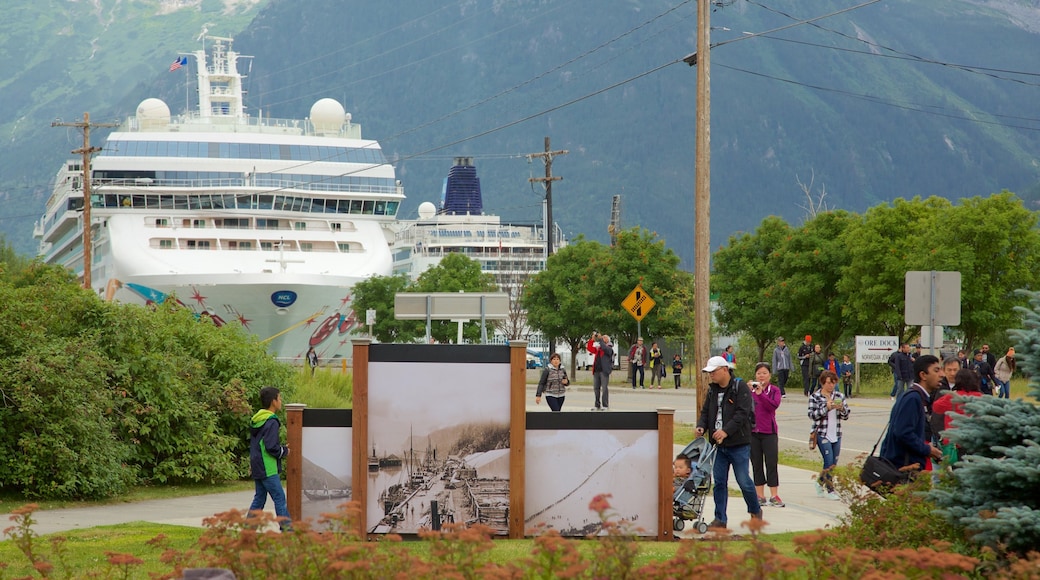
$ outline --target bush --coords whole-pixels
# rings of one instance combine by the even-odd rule
[[[19,490],[33,498],[100,498],[120,494],[133,482],[215,482],[243,476],[248,456],[248,423],[262,386],[277,385],[292,398],[291,368],[270,358],[263,346],[236,325],[217,328],[171,302],[152,308],[103,302],[92,292],[81,289],[62,268],[33,263],[18,272],[0,271],[0,386],[0,484]]]

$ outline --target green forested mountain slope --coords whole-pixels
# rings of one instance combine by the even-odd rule
[[[410,218],[421,201],[436,201],[453,155],[473,155],[484,186],[486,211],[521,220],[540,220],[540,193],[527,180],[545,174],[542,165],[517,155],[541,151],[545,135],[570,154],[555,159],[554,216],[567,233],[605,240],[612,194],[622,194],[623,226],[641,225],[662,234],[689,266],[692,261],[695,70],[676,61],[696,48],[696,3],[671,0],[477,0],[368,2],[335,0],[272,0],[236,38],[236,50],[256,57],[247,82],[251,111],[279,117],[303,117],[317,98],[336,97],[396,162],[409,199],[402,215]],[[1035,195],[1040,169],[1040,33],[1037,1],[888,0],[767,37],[743,38],[743,31],[760,32],[802,20],[853,6],[856,2],[825,0],[737,0],[713,11],[712,56],[712,240],[715,247],[735,231],[753,229],[766,214],[800,221],[807,201],[799,180],[830,206],[858,211],[891,198],[934,194],[954,198],[987,194],[1004,189]],[[92,116],[127,114],[143,97],[162,96],[177,110],[183,106],[189,75],[168,74],[163,63],[130,79],[106,67],[110,81],[84,91],[98,99]],[[12,165],[26,172],[25,183],[40,184],[51,176],[70,147],[62,130],[50,129],[50,143]],[[5,140],[1,179],[7,192],[38,211],[44,200],[12,187],[8,158],[25,153]],[[81,116],[79,85],[52,78],[53,88],[72,96],[42,118]],[[163,44],[189,51],[200,25],[193,23]],[[0,225],[17,244],[29,231],[4,219]],[[6,103],[8,87],[0,87],[0,104]]]
[[[25,252],[34,252],[37,244],[31,239],[32,225],[42,211],[50,192],[49,183],[70,151],[82,146],[82,135],[74,129],[50,128],[52,120],[81,121],[84,112],[91,112],[92,122],[118,121],[131,110],[118,106],[136,86],[151,87],[165,73],[179,51],[193,50],[192,41],[205,25],[230,35],[247,25],[265,0],[137,0],[131,1],[5,0],[0,6],[0,194],[0,231],[10,243]],[[97,130],[98,140],[106,134]]]

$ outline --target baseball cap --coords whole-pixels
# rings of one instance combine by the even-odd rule
[[[703,370],[705,372],[712,372],[717,369],[723,367],[732,368],[732,365],[724,358],[720,356],[713,356],[708,360],[707,365]]]
[[[785,341],[785,338],[783,336],[779,336],[777,339],[778,343],[780,341]]]

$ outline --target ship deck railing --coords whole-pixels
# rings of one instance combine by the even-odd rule
[[[172,116],[169,123],[152,120],[142,120],[135,116],[129,117],[120,130],[127,132],[157,131],[182,132],[229,132],[273,134],[334,137],[349,139],[362,139],[361,124],[350,122],[343,123],[338,129],[330,131],[326,128],[319,130],[308,120],[245,116],[225,115],[213,115],[203,116],[196,111],[190,113]]]

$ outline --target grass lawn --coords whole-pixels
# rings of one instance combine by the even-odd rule
[[[194,545],[203,532],[201,528],[135,522],[126,524],[73,531],[34,538],[35,550],[55,565],[58,578],[63,576],[62,566],[54,555],[53,542],[63,536],[64,561],[72,577],[83,577],[96,573],[104,577],[124,577],[108,563],[106,552],[132,554],[144,562],[140,565],[132,567],[130,578],[146,578],[149,574],[169,572],[170,568],[159,561],[162,550],[147,543],[157,535],[164,534],[170,546],[177,550],[187,550]],[[13,540],[0,541],[0,563],[7,563],[6,570],[0,568],[0,578],[29,576],[33,572],[27,560]],[[491,562],[502,563],[521,560],[529,556],[534,546],[533,540],[495,540],[487,557]],[[682,542],[640,541],[637,566],[673,558]],[[796,533],[763,535],[762,540],[773,544],[783,555],[795,556],[793,539]],[[428,556],[431,545],[422,541],[399,544],[418,556]],[[727,541],[722,543],[728,551],[741,552],[751,547],[748,541]],[[580,541],[578,550],[587,557],[592,555],[593,541]]]

